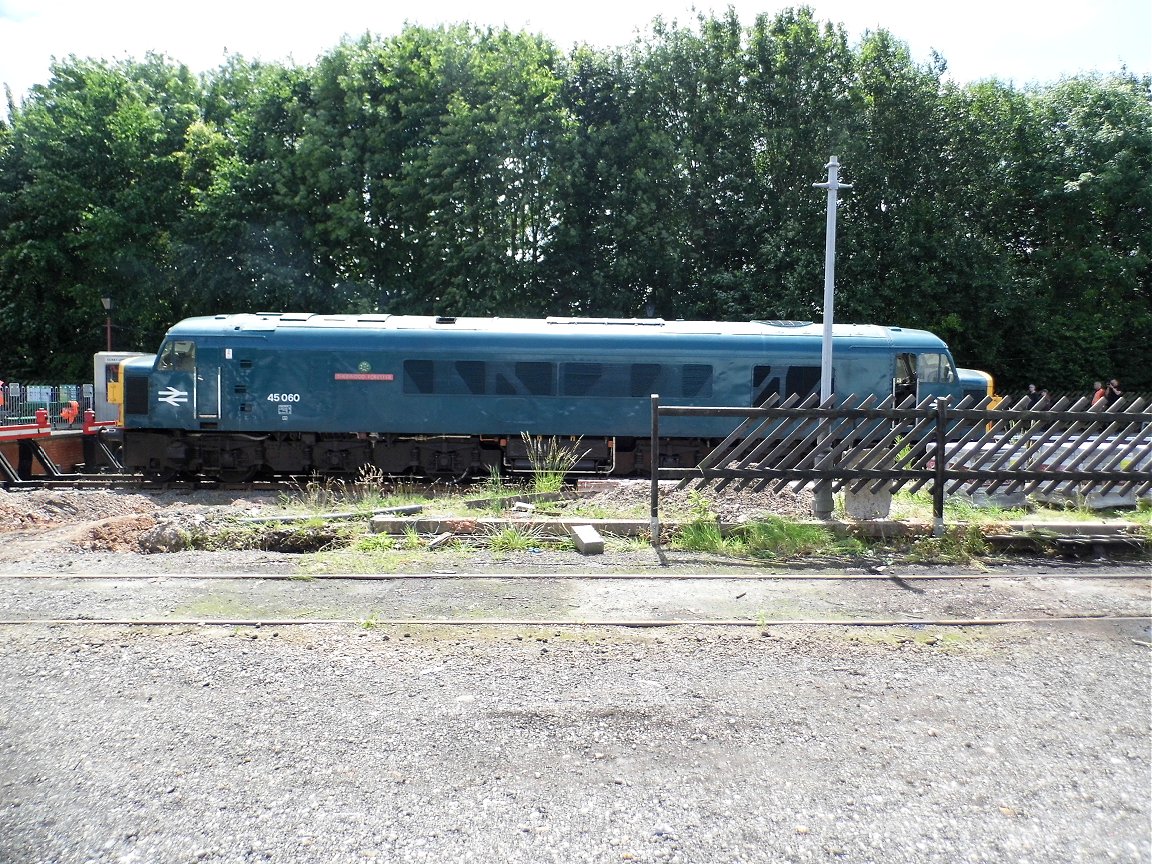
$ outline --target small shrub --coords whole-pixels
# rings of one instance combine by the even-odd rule
[[[400,544],[400,548],[407,550],[418,550],[424,548],[425,544],[418,531],[413,526],[407,526]]]
[[[691,514],[694,521],[713,521],[718,518],[712,508],[710,500],[698,490],[694,489],[689,492],[688,499],[688,506]]]

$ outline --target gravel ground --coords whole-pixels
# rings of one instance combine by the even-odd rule
[[[994,627],[674,627],[328,625],[243,627],[0,626],[0,862],[7,864],[255,862],[852,862],[1141,862],[1152,860],[1149,622],[1096,621]],[[0,554],[0,618],[150,613],[201,616],[301,614],[358,619],[410,615],[565,617],[773,617],[1149,614],[1147,578],[1077,581],[1078,568],[1036,579],[1027,565],[961,583],[593,582],[516,577],[593,565],[575,555],[472,556],[470,567],[507,578],[452,582],[219,581],[175,578],[176,573],[292,573],[303,557],[262,552],[131,554],[124,545],[156,519],[199,518],[210,504],[63,496],[41,501],[0,498],[0,514],[10,529]],[[154,574],[145,580],[13,578],[17,572]],[[649,553],[623,552],[593,566],[622,571]],[[715,562],[692,556],[672,563],[691,572],[706,572]],[[214,505],[254,512],[259,504],[227,501]]]
[[[871,631],[779,629],[770,635],[691,628],[665,632],[580,629],[531,633],[498,628],[435,629],[9,629],[0,648],[0,677],[7,695],[0,712],[0,859],[9,862],[169,862],[549,861],[1142,862],[1149,861],[1149,649],[1102,626],[1087,630],[1060,629],[967,630],[930,645]]]

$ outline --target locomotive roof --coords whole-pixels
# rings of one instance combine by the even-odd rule
[[[242,313],[185,319],[169,329],[169,336],[228,336],[239,332],[258,333],[291,330],[302,334],[309,331],[378,331],[479,332],[495,334],[545,336],[549,335],[628,336],[642,337],[649,335],[789,337],[795,339],[821,339],[823,324],[803,321],[757,320],[741,322],[667,320],[658,318],[632,319],[556,317],[541,319],[515,318],[445,317],[377,314],[359,315],[329,315],[305,313]],[[835,338],[876,339],[910,345],[944,348],[940,339],[928,331],[888,326],[839,323],[832,326]]]

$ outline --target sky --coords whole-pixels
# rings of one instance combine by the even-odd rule
[[[580,42],[604,48],[628,43],[657,16],[687,24],[696,19],[691,0],[588,0],[579,3],[550,0],[422,0],[416,4],[384,0],[327,0],[305,3],[294,0],[198,0],[194,3],[174,4],[143,0],[0,0],[0,85],[7,84],[19,102],[32,85],[48,83],[50,60],[71,55],[117,60],[156,51],[201,72],[217,68],[230,53],[267,61],[291,61],[308,66],[347,35],[355,37],[367,32],[384,36],[399,32],[405,22],[429,26],[459,22],[543,33],[565,50]],[[771,15],[788,6],[809,5],[819,19],[844,24],[853,43],[867,30],[883,28],[908,45],[916,62],[928,62],[934,49],[948,61],[948,77],[960,83],[992,78],[1017,84],[1050,83],[1072,73],[1128,71],[1152,75],[1152,0],[956,0],[946,3],[926,3],[921,0],[760,0],[696,0],[695,8],[719,14],[731,4],[745,27],[761,12]]]

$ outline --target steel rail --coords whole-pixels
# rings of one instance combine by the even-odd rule
[[[197,580],[240,581],[244,580],[305,582],[324,581],[363,581],[446,580],[469,581],[490,580],[513,581],[577,580],[600,581],[876,581],[884,582],[941,581],[1006,581],[1071,579],[1087,581],[1137,580],[1152,581],[1152,572],[1143,571],[1136,573],[1072,574],[1051,573],[1041,574],[894,574],[685,574],[603,573],[443,573],[308,574],[212,573],[207,574],[177,573],[90,574],[86,573],[0,573],[0,583],[6,579],[31,580],[91,580],[114,581]]]
[[[0,627],[27,626],[66,626],[70,625],[154,627],[158,626],[193,627],[243,627],[350,626],[376,628],[382,627],[441,626],[485,627],[490,626],[535,627],[576,627],[659,628],[701,626],[710,627],[754,627],[762,629],[790,626],[840,627],[958,627],[1097,622],[1127,622],[1152,620],[1150,615],[1133,616],[1096,614],[1075,614],[1049,617],[902,619],[830,619],[810,618],[765,620],[739,619],[523,619],[516,618],[468,619],[434,618],[388,619],[377,618],[337,619],[310,618],[290,619],[217,619],[183,618],[176,619],[82,618],[2,619]]]

